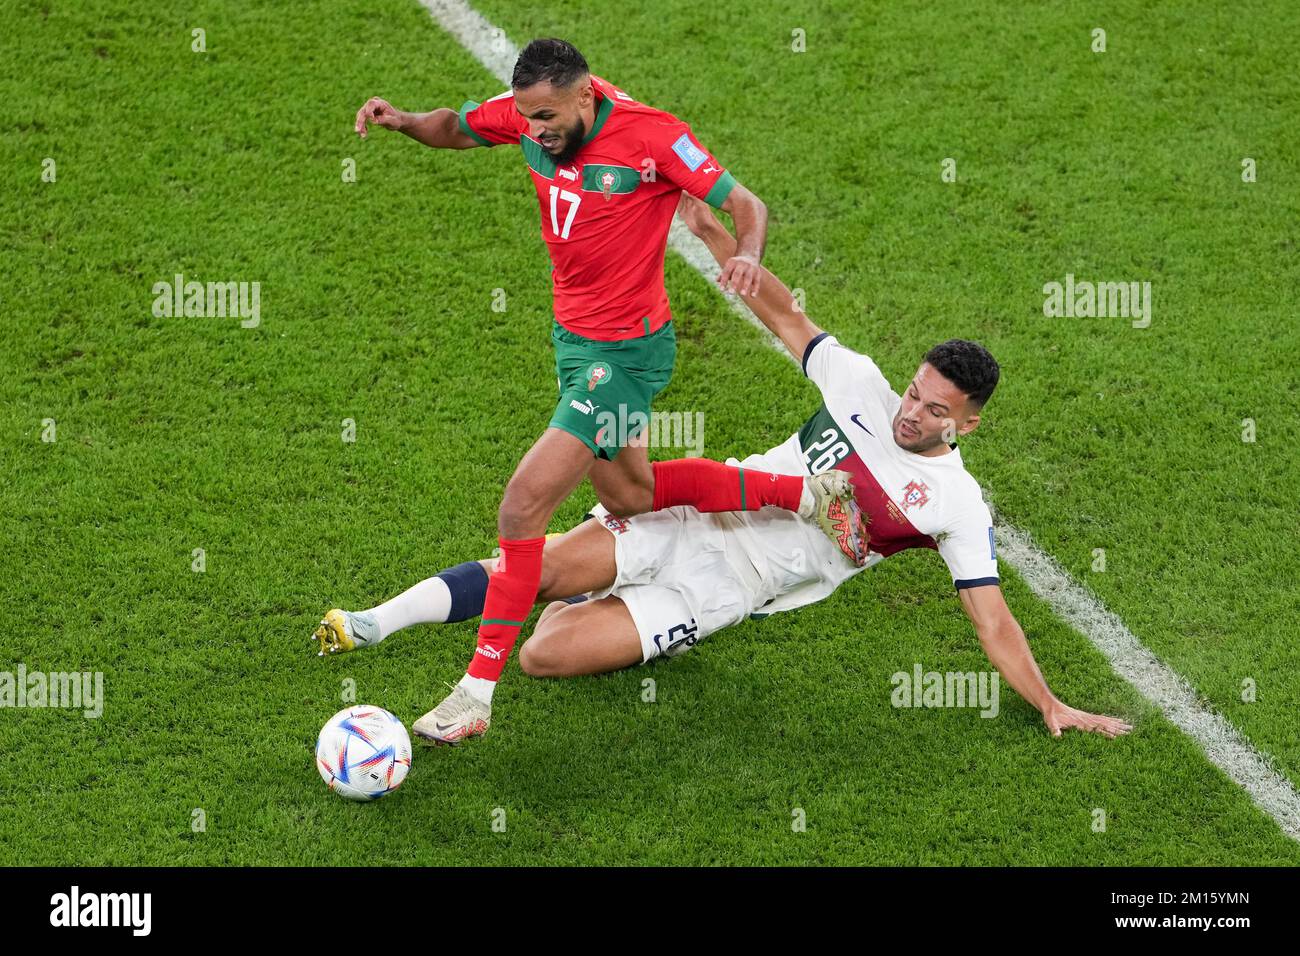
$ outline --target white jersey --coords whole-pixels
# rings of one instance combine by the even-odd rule
[[[867,567],[899,551],[920,546],[935,549],[946,562],[957,589],[999,583],[991,515],[976,481],[970,476],[955,445],[946,454],[930,457],[906,451],[894,443],[892,421],[901,403],[872,359],[846,348],[826,332],[809,342],[803,361],[805,375],[819,388],[824,403],[802,428],[782,444],[763,454],[727,463],[771,473],[813,475],[834,468],[850,472],[871,541]],[[763,580],[754,611],[764,614],[797,608],[827,597],[840,583],[862,570],[851,563],[814,523],[782,509],[765,508],[757,512],[736,512],[711,516],[733,532],[736,543]]]

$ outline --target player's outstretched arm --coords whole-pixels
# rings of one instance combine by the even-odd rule
[[[959,590],[959,595],[964,609],[973,623],[986,654],[1004,679],[1025,699],[1039,710],[1051,734],[1058,738],[1065,729],[1071,728],[1100,733],[1110,738],[1126,733],[1133,728],[1119,718],[1089,713],[1067,706],[1054,696],[1042,676],[1020,626],[1008,608],[999,586],[991,584]]]
[[[419,114],[397,110],[383,98],[373,97],[357,112],[355,130],[363,140],[368,135],[368,124],[372,123],[383,128],[400,132],[432,148],[464,149],[480,146],[479,142],[462,131],[459,124],[459,114],[454,110],[443,108]]]
[[[797,360],[802,361],[809,342],[821,332],[797,306],[789,289],[767,269],[759,266],[760,280],[757,294],[743,299],[745,303],[772,333],[778,337]],[[704,241],[714,259],[722,266],[736,255],[737,241],[717,218],[707,203],[683,191],[677,212],[691,231]]]

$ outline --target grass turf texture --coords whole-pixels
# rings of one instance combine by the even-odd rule
[[[0,381],[0,597],[6,610],[4,667],[105,672],[105,715],[0,710],[0,864],[571,863],[1296,864],[1300,849],[1003,566],[1006,590],[1050,685],[1067,703],[1136,719],[1131,738],[1048,737],[1037,713],[1004,686],[1001,717],[889,706],[893,671],[987,667],[936,555],[894,557],[819,605],[719,634],[680,660],[603,677],[549,684],[508,672],[487,739],[453,751],[420,752],[399,795],[362,807],[328,796],[311,763],[316,730],[341,704],[342,681],[409,722],[439,699],[470,657],[471,625],[404,632],[376,652],[319,662],[305,638],[327,606],[366,606],[447,565],[491,551],[499,491],[553,407],[546,259],[527,176],[514,149],[439,154],[381,130],[361,144],[350,131],[354,110],[372,93],[419,110],[494,95],[499,85],[415,4],[131,5],[0,0],[0,84],[6,288],[0,308],[8,371]],[[1030,532],[1296,781],[1299,777],[1295,430],[1297,132],[1292,119],[1300,12],[1286,4],[1243,3],[1216,15],[1116,3],[1085,10],[889,4],[875,11],[746,3],[743,18],[673,0],[634,24],[597,3],[560,3],[532,13],[492,0],[478,8],[514,40],[555,33],[576,41],[600,74],[681,117],[773,211],[768,266],[806,293],[812,318],[872,355],[899,388],[928,344],[954,334],[983,340],[1003,362],[1004,380],[964,457],[1007,518]],[[657,408],[705,412],[708,456],[744,455],[782,441],[817,405],[815,390],[671,256],[667,276],[679,324],[679,371]],[[1043,318],[1041,286],[1070,272],[1082,279],[1152,281],[1154,321]],[[194,279],[262,282],[262,320],[153,318],[151,285],[180,272]],[[592,499],[580,492],[553,524],[567,528]],[[1108,29],[1108,52],[1089,51],[1092,27]],[[1259,182],[1241,183],[1242,157],[1258,160]],[[940,182],[942,158],[957,158],[958,183]],[[208,53],[191,53],[191,28],[206,29]],[[808,53],[789,52],[793,27],[807,31]],[[44,157],[57,160],[57,183],[38,181]],[[343,158],[357,159],[358,183],[340,181]],[[43,418],[57,420],[57,443],[39,441]],[[493,289],[507,290],[508,312],[490,311]],[[1241,419],[1257,421],[1257,442],[1241,442]],[[192,549],[206,549],[207,572],[190,571]],[[342,419],[357,421],[357,442],[341,442]],[[1258,682],[1258,701],[1240,701],[1245,677]],[[1106,548],[1106,572],[1091,572],[1094,548]]]

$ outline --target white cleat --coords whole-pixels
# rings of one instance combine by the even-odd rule
[[[463,687],[457,685],[450,695],[435,708],[414,722],[411,728],[418,738],[436,745],[454,745],[465,739],[484,736],[490,723],[491,707],[472,695]]]
[[[856,501],[850,473],[840,470],[829,470],[806,479],[806,486],[812,497],[812,507],[807,514],[801,505],[800,515],[815,520],[821,529],[855,565],[861,567],[866,562],[870,547],[866,519]]]

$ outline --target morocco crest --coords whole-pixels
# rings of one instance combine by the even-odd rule
[[[604,169],[599,176],[599,183],[603,194],[606,201],[609,201],[612,191],[618,186],[619,178],[616,171],[609,169]]]
[[[589,391],[593,391],[597,386],[609,380],[612,374],[612,369],[607,364],[600,362],[592,364],[587,371],[588,378],[587,385]]]

